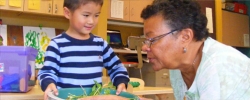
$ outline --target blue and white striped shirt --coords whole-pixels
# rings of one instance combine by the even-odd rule
[[[128,84],[129,80],[128,74],[126,69],[110,47],[102,38],[90,34],[90,38],[86,40],[79,40],[71,37],[66,34],[67,33],[63,33],[52,39],[48,47],[45,55],[44,66],[38,73],[38,78],[43,91],[44,91],[50,83],[55,83],[58,89],[65,88],[80,87],[80,85],[84,87],[92,87],[94,84],[94,80],[102,84],[102,70],[104,66],[108,71],[108,73],[112,81],[115,86],[120,85],[118,84],[123,83]]]

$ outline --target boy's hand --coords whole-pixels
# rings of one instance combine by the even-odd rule
[[[119,95],[122,91],[125,92],[126,92],[126,87],[124,83],[120,83],[122,84],[119,84],[116,91],[117,91],[116,94],[117,95]]]
[[[54,95],[58,95],[58,91],[55,84],[54,83],[50,83],[46,89],[44,93],[44,100],[48,100],[48,94],[47,96],[48,92],[53,91]]]

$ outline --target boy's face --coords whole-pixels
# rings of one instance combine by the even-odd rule
[[[69,11],[68,17],[66,13],[65,16],[65,17],[69,19],[70,23],[70,30],[72,30],[72,31],[80,34],[83,35],[89,34],[91,32],[98,22],[98,18],[100,13],[101,7],[102,6],[93,2],[90,2],[84,5],[82,5],[73,12],[71,12]]]

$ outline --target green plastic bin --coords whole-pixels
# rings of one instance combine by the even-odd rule
[[[69,93],[77,96],[81,95],[85,92],[81,89],[83,88],[63,88],[58,90],[59,94],[60,95],[56,96],[51,92],[48,93],[49,100],[64,100],[68,97]],[[121,92],[119,96],[121,96],[129,99],[130,100],[139,100],[139,98],[137,96],[127,92]],[[89,95],[91,91],[92,88],[84,88],[87,94]],[[112,90],[111,88],[110,93],[111,95],[115,95],[116,94],[116,90]],[[105,91],[101,91],[101,95],[100,93],[101,96],[104,92]]]

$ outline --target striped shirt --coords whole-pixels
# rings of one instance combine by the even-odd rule
[[[102,69],[105,68],[108,70],[108,73],[112,81],[115,86],[119,85],[121,83],[125,83],[126,85],[129,81],[128,74],[126,69],[110,47],[102,38],[90,34],[90,38],[86,40],[79,40],[71,37],[66,34],[67,33],[63,33],[52,39],[48,47],[47,48],[45,56],[44,65],[40,70],[38,74],[38,78],[43,91],[44,91],[50,83],[55,83],[58,89],[63,88],[67,88],[80,87],[80,85],[84,87],[91,87],[95,84],[94,81],[95,79],[98,83],[102,83]]]

